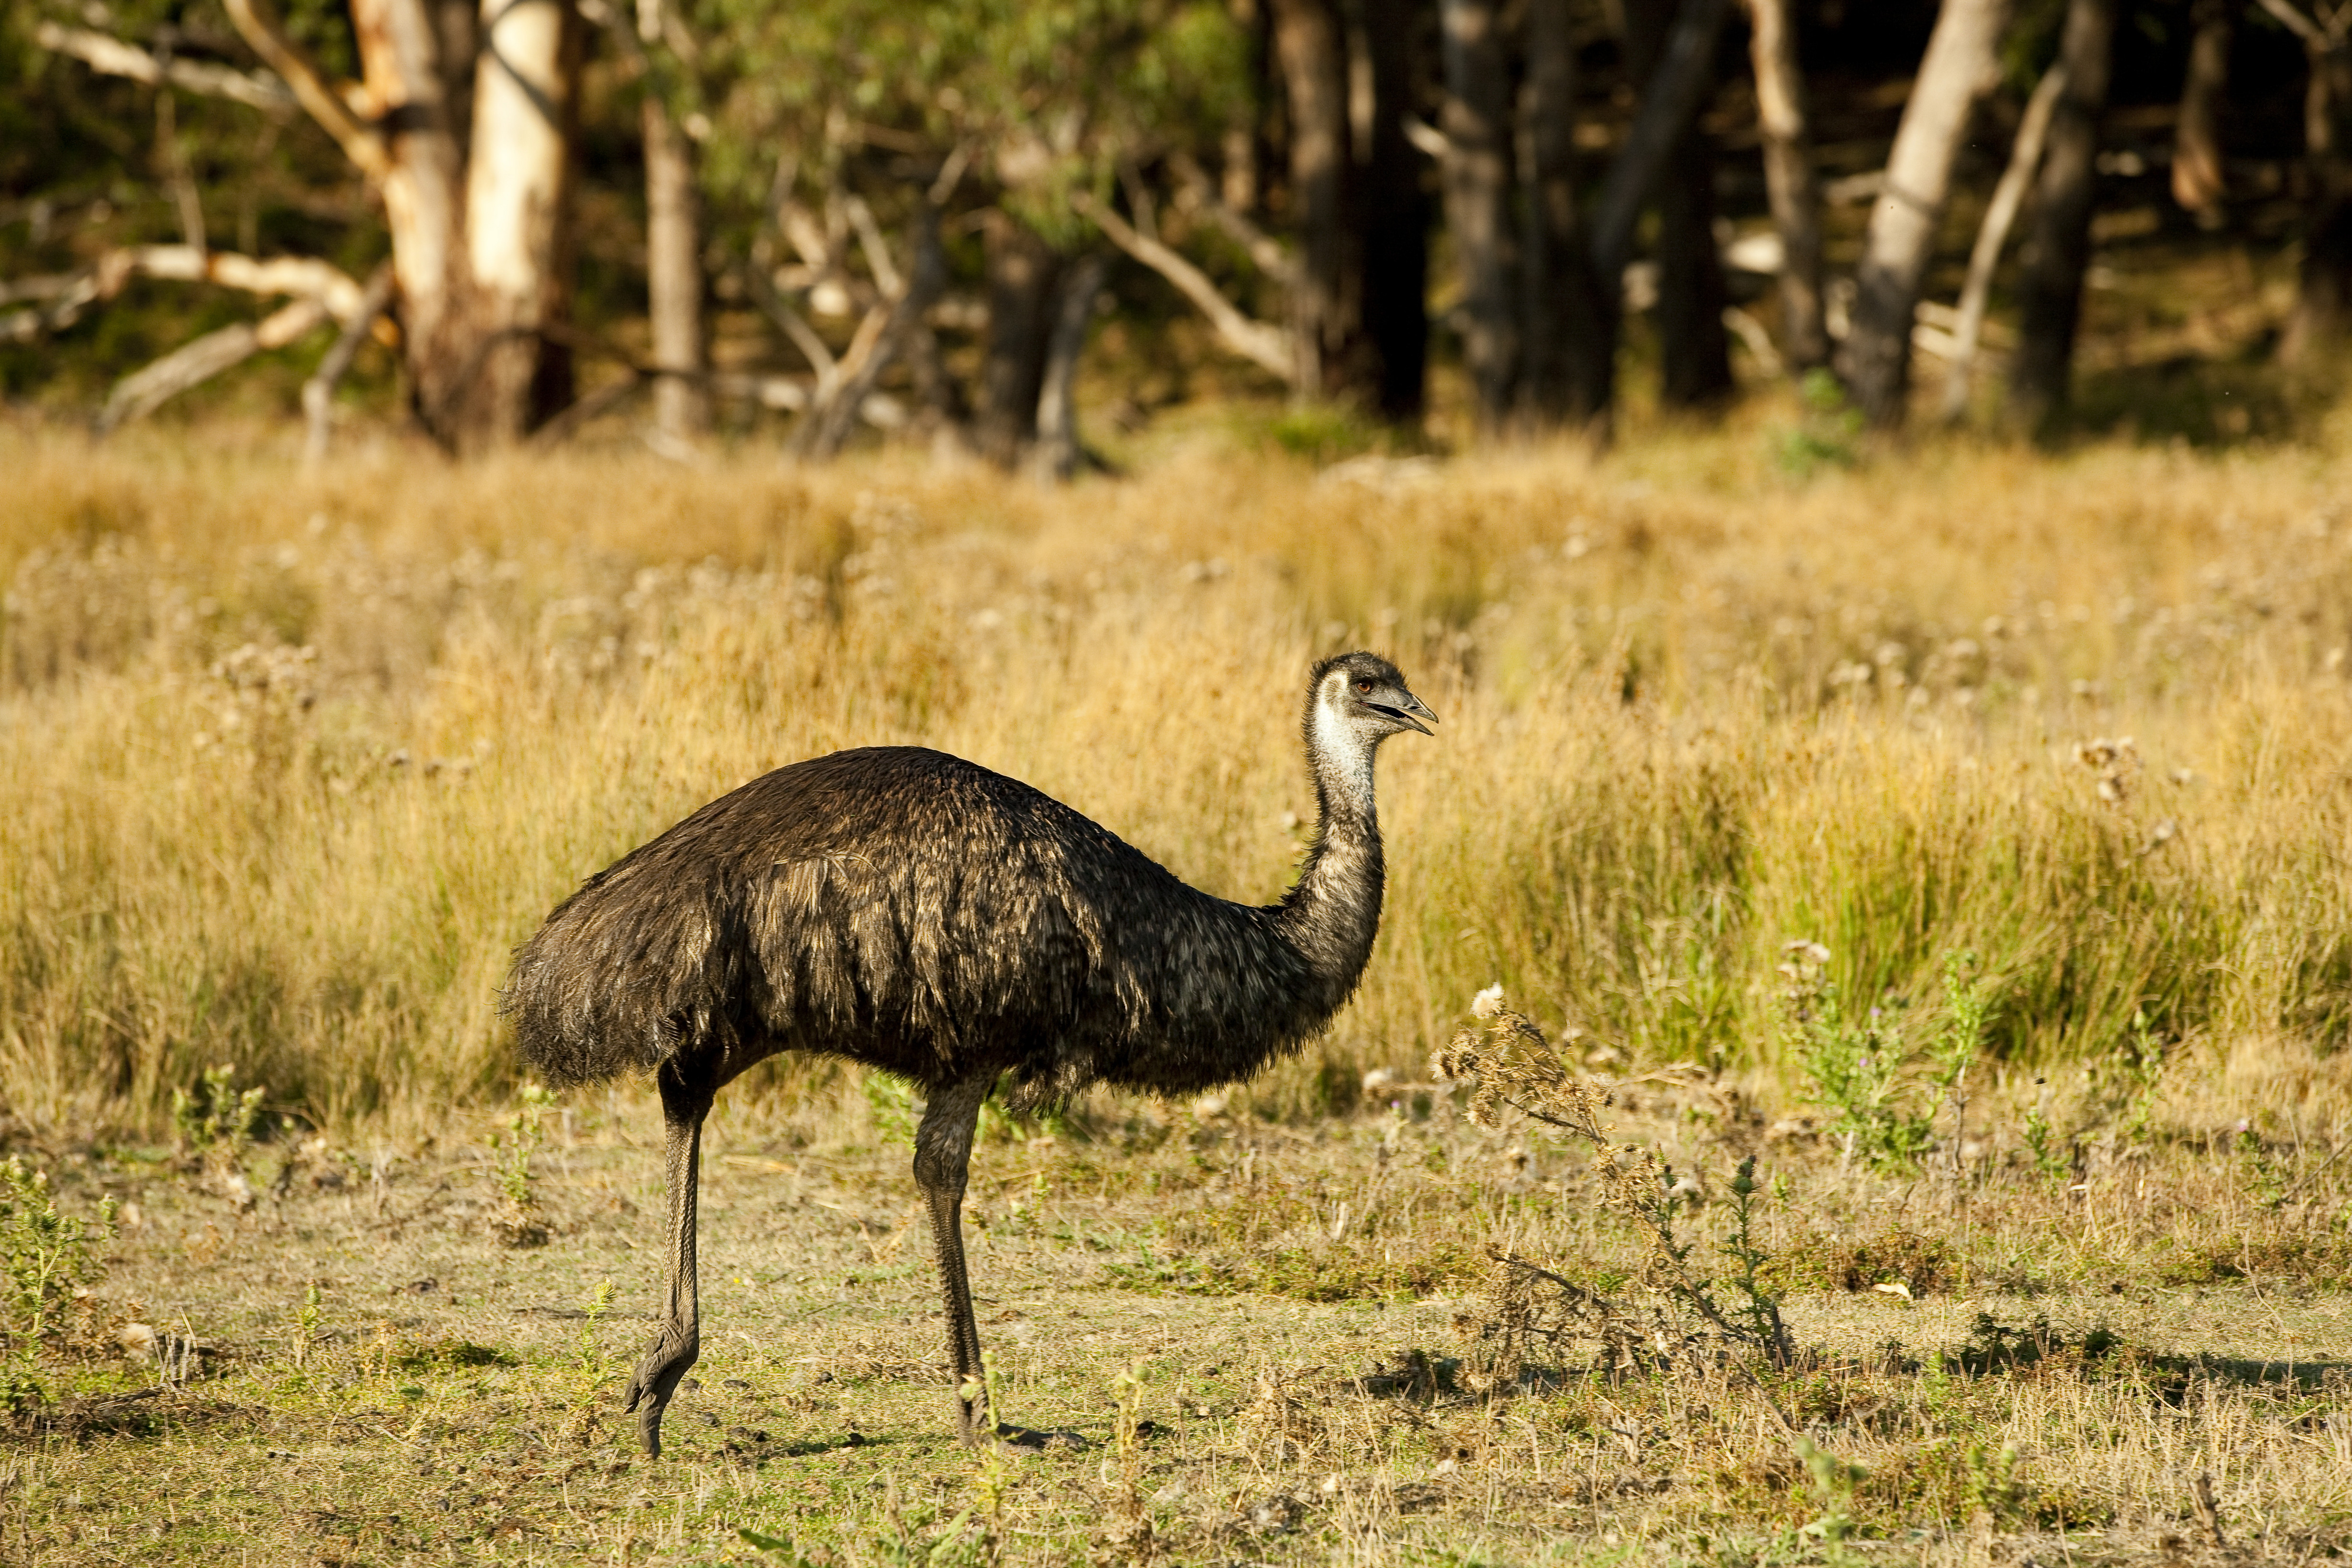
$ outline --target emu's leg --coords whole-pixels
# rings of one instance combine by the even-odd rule
[[[979,1400],[965,1396],[971,1381],[982,1374],[982,1356],[961,1236],[961,1205],[966,1188],[970,1155],[978,1113],[996,1076],[993,1072],[933,1091],[915,1139],[914,1173],[929,1209],[943,1297],[944,1316],[957,1396],[960,1436],[968,1446],[976,1439],[983,1411]]]
[[[671,1226],[666,1309],[659,1331],[636,1368],[625,1392],[625,1411],[637,1414],[642,1444],[649,1457],[659,1457],[661,1419],[677,1386],[698,1357],[698,1313],[696,1252],[699,1132],[715,1093],[707,1067],[674,1057],[662,1066],[657,1078],[665,1113],[666,1175]]]

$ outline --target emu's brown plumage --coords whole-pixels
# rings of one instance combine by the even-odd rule
[[[646,1449],[658,1455],[661,1414],[698,1350],[694,1247],[699,1127],[718,1089],[754,1063],[787,1049],[835,1055],[902,1075],[928,1091],[914,1163],[934,1225],[963,1434],[973,1435],[966,1380],[980,1371],[980,1352],[961,1246],[960,1206],[978,1107],[1005,1073],[1022,1101],[1051,1100],[1092,1082],[1182,1093],[1244,1078],[1318,1031],[1352,991],[1371,948],[1381,909],[1383,863],[1370,784],[1380,741],[1430,716],[1387,661],[1358,652],[1316,667],[1304,724],[1322,820],[1299,880],[1278,904],[1247,907],[1199,893],[1098,825],[1029,786],[941,752],[908,747],[848,751],[781,768],[707,805],[585,882],[519,951],[504,997],[524,1060],[552,1082],[579,1084],[639,1068],[656,1072],[665,1105],[672,1241],[665,1324],[627,1388]]]

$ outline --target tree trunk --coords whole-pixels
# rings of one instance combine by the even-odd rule
[[[919,330],[923,316],[938,299],[946,282],[945,257],[939,237],[940,208],[947,189],[920,197],[909,226],[908,268],[882,305],[869,314],[842,362],[830,396],[816,398],[795,428],[789,449],[802,457],[825,461],[835,456],[846,441],[883,374]]]
[[[1405,135],[1404,120],[1415,106],[1414,46],[1423,11],[1416,0],[1363,0],[1363,20],[1372,79],[1372,125],[1360,194],[1361,325],[1377,384],[1378,407],[1384,418],[1400,423],[1417,422],[1424,405],[1427,353],[1428,204],[1424,192],[1420,154]]]
[[[569,305],[568,151],[574,133],[581,41],[573,0],[480,0],[478,29],[457,26],[442,0],[351,0],[361,82],[332,84],[252,0],[223,0],[236,27],[373,184],[384,204],[396,283],[403,359],[419,422],[448,447],[467,453],[509,441],[570,396],[570,352],[541,331],[562,321]],[[461,136],[452,112],[450,82],[460,68],[448,53],[463,48],[473,61],[470,132]]]
[[[1675,10],[1674,24],[1654,69],[1649,71],[1625,144],[1612,163],[1591,212],[1590,246],[1594,276],[1614,287],[1631,253],[1635,223],[1669,162],[1675,143],[1696,113],[1711,81],[1717,40],[1730,0],[1685,0]]]
[[[1970,379],[1992,279],[2009,229],[2039,166],[2048,127],[2067,77],[2063,61],[2053,65],[2030,97],[2013,141],[2010,160],[1986,208],[1972,251],[1958,306],[1958,319],[1953,332],[1942,415],[1947,423],[1957,423],[1967,412]]]
[[[1659,290],[1655,319],[1661,347],[1662,400],[1670,406],[1695,407],[1720,402],[1732,389],[1727,337],[1721,316],[1728,299],[1714,230],[1714,172],[1711,148],[1696,120],[1713,80],[1711,50],[1701,85],[1667,155],[1657,191]],[[1670,26],[1679,6],[1672,0],[1629,0],[1624,6],[1628,64],[1646,89],[1662,68]]]
[[[1074,473],[1083,451],[1077,433],[1075,392],[1077,370],[1105,272],[1102,256],[1088,253],[1064,269],[1046,353],[1036,416],[1037,440],[1032,461],[1033,473],[1045,481],[1066,480]]]
[[[653,362],[660,370],[679,373],[660,377],[654,394],[655,426],[667,437],[686,440],[708,428],[709,404],[700,378],[707,366],[701,320],[702,280],[692,143],[676,128],[659,95],[648,90],[641,109],[647,205],[647,274]]]
[[[2226,186],[2218,121],[2227,88],[2230,53],[2238,0],[2197,0],[2192,9],[2193,32],[2178,116],[2171,186],[2175,201],[2207,228],[2218,227],[2223,220]]]
[[[1511,212],[1513,146],[1509,77],[1499,0],[1441,0],[1445,80],[1444,110],[1445,216],[1463,284],[1462,315],[1465,354],[1481,429],[1495,432],[1509,418],[1518,370],[1517,268]]]
[[[464,161],[447,104],[435,17],[419,0],[352,0],[351,10],[365,94],[375,121],[384,128],[389,166],[376,181],[386,212],[396,279],[403,353],[414,404],[433,429],[435,413],[449,401],[451,374],[441,358],[453,286],[459,279],[459,239],[465,175]]]
[[[462,328],[470,372],[454,390],[446,436],[463,453],[511,443],[571,401],[570,350],[542,336],[539,329],[565,318],[569,300],[566,237],[570,146],[580,38],[569,0],[482,0],[482,66],[477,76],[465,217],[468,295]]]
[[[446,117],[461,162],[467,154],[472,124],[474,83],[480,64],[478,0],[428,0],[436,33],[437,61],[446,105]]]
[[[1360,269],[1355,263],[1351,206],[1352,163],[1349,153],[1349,70],[1344,29],[1334,0],[1271,0],[1275,47],[1284,79],[1287,111],[1291,212],[1300,247],[1291,309],[1294,347],[1299,361],[1295,385],[1308,397],[1353,392],[1361,366],[1356,363],[1361,310]]]
[[[2311,69],[2305,101],[2305,211],[2303,262],[2297,300],[2281,342],[2281,360],[2294,365],[2337,342],[2352,324],[2352,42],[2334,34],[2307,40]]]
[[[2090,226],[2095,204],[2099,121],[2104,113],[2111,72],[2117,0],[2070,0],[2058,58],[2066,76],[2052,112],[2042,168],[2030,210],[2021,268],[2020,340],[2011,365],[2011,395],[2015,417],[2029,430],[2042,431],[2065,405],[2090,246]]]
[[[1575,59],[1569,0],[1530,0],[1527,16],[1526,145],[1529,152],[1526,237],[1525,367],[1521,389],[1521,405],[1536,426],[1585,422],[1603,413],[1612,397],[1616,311],[1594,286],[1577,205],[1574,126]]]
[[[1979,99],[1998,78],[1995,48],[2010,13],[2010,0],[1945,0],[1900,123],[1885,172],[1885,185],[1868,222],[1849,332],[1836,358],[1838,371],[1867,420],[1884,428],[1900,426],[1907,399],[1913,321],[1920,288],[1948,195],[1951,171]]]
[[[1036,417],[1050,331],[1058,259],[1050,246],[1027,226],[998,208],[986,214],[984,237],[989,316],[981,376],[981,406],[973,433],[981,454],[1003,467],[1013,468],[1036,435]]]
[[[1805,90],[1790,0],[1748,0],[1751,21],[1751,54],[1769,200],[1784,254],[1779,282],[1783,359],[1793,373],[1826,364],[1829,354],[1822,282],[1821,198],[1813,160]]]

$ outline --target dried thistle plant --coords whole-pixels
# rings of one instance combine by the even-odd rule
[[[1577,1284],[1554,1270],[1502,1249],[1489,1248],[1502,1274],[1496,1282],[1484,1381],[1492,1388],[1517,1379],[1531,1342],[1575,1333],[1599,1341],[1611,1370],[1664,1365],[1695,1367],[1727,1360],[1763,1389],[1750,1360],[1785,1370],[1798,1359],[1773,1297],[1757,1269],[1761,1254],[1750,1233],[1757,1190],[1751,1158],[1732,1184],[1735,1226],[1720,1250],[1738,1268],[1730,1282],[1742,1300],[1729,1309],[1717,1300],[1714,1281],[1694,1268],[1696,1243],[1680,1231],[1693,1188],[1654,1148],[1619,1141],[1602,1116],[1614,1098],[1607,1088],[1574,1075],[1534,1020],[1510,1008],[1498,984],[1479,993],[1471,1010],[1480,1025],[1459,1032],[1435,1059],[1438,1075],[1475,1085],[1465,1113],[1478,1126],[1500,1128],[1507,1108],[1586,1142],[1605,1204],[1633,1222],[1647,1242],[1640,1284],[1656,1295],[1651,1310],[1638,1310]]]

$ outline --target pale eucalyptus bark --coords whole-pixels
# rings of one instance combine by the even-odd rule
[[[1751,61],[1769,201],[1784,257],[1778,281],[1783,362],[1798,374],[1827,363],[1830,348],[1822,293],[1821,196],[1813,156],[1806,94],[1790,0],[1747,0],[1751,24]]]
[[[473,452],[510,441],[568,394],[569,353],[542,329],[562,323],[568,310],[567,203],[579,60],[578,27],[572,0],[482,0],[473,26],[449,14],[450,0],[351,0],[361,80],[331,83],[254,0],[223,0],[237,29],[367,177],[383,204],[392,245],[402,357],[416,414],[428,431],[455,451]],[[472,82],[464,119],[452,98],[452,81]]]
[[[482,362],[469,381],[457,387],[456,443],[462,452],[510,443],[570,400],[569,354],[539,331],[562,317],[569,299],[562,240],[569,192],[569,145],[578,43],[572,7],[563,0],[482,0],[480,42],[486,66],[477,76],[465,215],[469,296],[467,327]]]
[[[1865,418],[1882,428],[1901,424],[1908,396],[1912,330],[1920,289],[1948,195],[1952,168],[1979,100],[1997,80],[1996,46],[2010,16],[2010,0],[1944,0],[1890,153],[1883,187],[1868,223],[1849,331],[1836,357],[1837,369]]]
[[[677,127],[658,95],[648,91],[640,111],[646,182],[648,307],[654,363],[662,373],[654,390],[655,426],[666,436],[682,440],[702,433],[709,422],[709,399],[702,377],[708,367],[702,321],[703,284],[692,142]]]
[[[2098,123],[2105,110],[2111,71],[2118,0],[2070,0],[2058,59],[2065,74],[2052,113],[2044,154],[2029,214],[2021,284],[2020,341],[2011,363],[2010,390],[2013,415],[2028,429],[2043,429],[2065,406],[2090,247],[2090,227],[2095,194]]]

